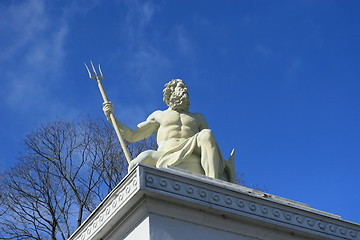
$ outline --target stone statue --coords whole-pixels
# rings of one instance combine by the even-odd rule
[[[236,179],[234,167],[234,150],[232,151],[229,161],[224,160],[214,136],[205,119],[200,113],[189,113],[189,106],[190,102],[187,88],[181,79],[174,79],[165,85],[163,101],[170,107],[163,111],[155,111],[143,122],[137,125],[136,129],[132,130],[127,126],[116,119],[116,123],[124,139],[131,143],[144,139],[155,133],[158,146],[158,150],[148,150],[141,153],[129,163],[129,171],[138,163],[142,163],[148,165],[158,167],[165,167],[168,165],[180,168],[197,173],[235,183]],[[111,122],[110,115],[114,114],[112,102],[103,102],[103,110],[108,120]]]

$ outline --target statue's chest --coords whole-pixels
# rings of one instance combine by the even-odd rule
[[[188,127],[194,129],[198,128],[199,126],[198,127],[199,124],[196,118],[195,118],[190,114],[185,113],[187,114],[182,113],[172,112],[172,113],[167,115],[162,121],[164,125],[171,126]]]

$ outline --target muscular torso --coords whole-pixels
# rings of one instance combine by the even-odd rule
[[[157,112],[154,116],[154,120],[159,123],[159,127],[157,131],[157,141],[159,146],[159,150],[165,150],[171,148],[176,145],[183,140],[193,136],[204,128],[207,128],[207,124],[204,118],[201,114],[195,113],[183,112],[179,112],[169,109],[161,112]]]

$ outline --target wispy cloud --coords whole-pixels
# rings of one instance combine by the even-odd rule
[[[193,47],[191,44],[191,42],[189,39],[188,33],[183,25],[180,25],[175,28],[176,30],[176,38],[179,48],[179,53],[187,57],[194,58],[195,56],[194,52]]]
[[[126,62],[127,66],[137,83],[149,92],[153,90],[154,82],[165,81],[168,79],[163,79],[164,75],[168,75],[175,68],[174,64],[178,63],[179,58],[185,58],[186,62],[190,62],[194,57],[193,47],[184,25],[179,25],[169,26],[166,32],[155,28],[156,24],[155,15],[162,11],[162,6],[159,2],[135,0],[126,2],[128,9],[126,20],[123,25],[124,33],[128,39],[128,59]],[[161,43],[171,46],[177,53],[176,59],[171,53],[167,52]]]
[[[0,32],[3,39],[6,42],[0,46],[2,54],[1,53],[0,59],[2,61],[10,59],[19,54],[22,48],[26,47],[29,42],[33,42],[38,33],[46,28],[47,22],[44,16],[44,7],[42,2],[34,0],[32,1],[24,2],[17,5],[11,5],[7,7],[2,7],[2,17],[0,20]]]
[[[129,0],[125,2],[128,6],[128,11],[126,17],[126,31],[129,38],[133,43],[138,44],[144,41],[144,31],[151,21],[156,10],[155,5],[151,1]]]
[[[52,18],[46,10],[45,2],[41,0],[32,0],[14,4],[2,9],[2,17],[0,21],[0,35],[5,36],[6,40],[1,47],[2,53],[0,59],[0,64],[4,67],[3,72],[4,81],[2,81],[1,94],[2,101],[8,106],[26,109],[47,99],[48,88],[54,87],[57,83],[64,57],[64,41],[67,35],[67,23],[61,19]]]
[[[125,1],[128,8],[126,19],[122,26],[124,35],[127,36],[127,43],[128,58],[126,62],[126,69],[128,69],[136,82],[134,85],[142,86],[141,88],[151,92],[153,89],[154,81],[159,81],[161,74],[170,67],[171,63],[170,59],[166,52],[163,52],[156,43],[163,41],[162,37],[152,25],[154,16],[162,7],[154,4],[152,1],[133,0],[135,1]]]
[[[131,59],[128,63],[128,68],[132,71],[136,78],[139,82],[140,86],[144,89],[151,90],[153,81],[157,81],[162,74],[161,73],[170,66],[170,61],[168,57],[162,52],[156,48],[148,45],[134,51]]]

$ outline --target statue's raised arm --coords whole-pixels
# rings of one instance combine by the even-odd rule
[[[158,121],[157,123],[154,116],[156,115],[158,111],[156,111],[147,118],[147,120],[137,125],[136,129],[132,130],[129,127],[122,123],[117,119],[116,120],[117,126],[119,127],[121,134],[125,140],[131,143],[139,141],[149,137],[156,132],[159,126],[159,125]],[[110,115],[114,113],[113,106],[114,105],[110,102],[104,102],[103,105],[103,109],[104,113],[107,118],[107,120],[111,123]]]

